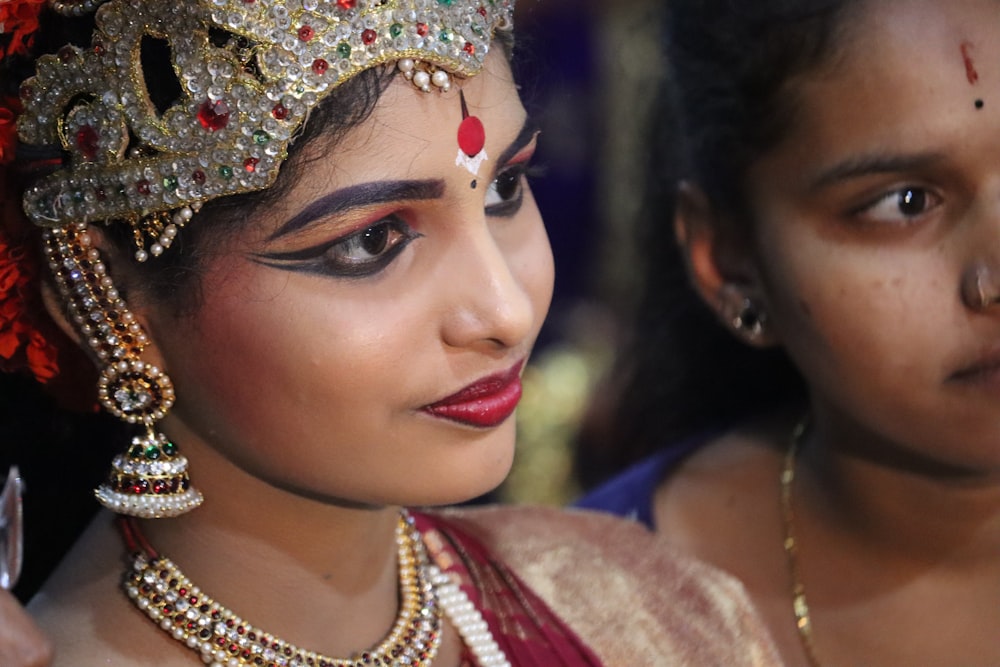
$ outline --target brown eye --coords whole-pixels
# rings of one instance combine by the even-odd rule
[[[904,186],[885,192],[874,201],[856,212],[860,220],[879,225],[909,225],[923,219],[934,211],[942,202],[941,198],[928,189],[914,186]]]
[[[490,185],[486,194],[486,211],[488,215],[499,217],[510,217],[517,213],[523,200],[527,167],[527,163],[520,163],[510,166],[501,171]]]
[[[899,211],[904,215],[910,217],[921,214],[926,209],[927,201],[927,195],[925,191],[918,189],[902,189],[898,195],[898,203]]]
[[[388,227],[383,225],[366,229],[362,234],[359,240],[361,248],[370,255],[377,255],[383,252],[386,248],[390,236]]]
[[[520,184],[520,174],[514,173],[507,171],[498,176],[496,180],[496,191],[498,196],[504,200],[510,200],[517,194]]]

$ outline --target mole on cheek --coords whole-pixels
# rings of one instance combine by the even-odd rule
[[[812,317],[812,311],[807,301],[801,298],[798,302],[799,307],[804,316],[811,319]]]

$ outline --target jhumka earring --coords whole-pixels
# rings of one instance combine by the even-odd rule
[[[174,401],[174,391],[169,377],[156,367],[141,360],[141,354],[149,339],[114,287],[97,249],[93,247],[85,222],[45,232],[45,251],[49,265],[73,322],[103,366],[98,382],[98,399],[106,410],[124,421],[144,427],[144,433],[133,438],[127,453],[116,456],[108,480],[94,492],[102,504],[118,513],[145,518],[173,517],[197,507],[203,500],[202,494],[190,486],[187,460],[165,436],[154,428],[155,423],[164,417]]]

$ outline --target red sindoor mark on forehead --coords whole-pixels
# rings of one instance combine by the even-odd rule
[[[963,42],[960,46],[964,64],[967,79],[970,85],[975,85],[979,79],[979,75],[972,57],[973,44],[970,42]],[[974,105],[976,109],[982,109],[984,106],[984,101],[981,99],[976,99]]]
[[[969,42],[963,42],[960,47],[964,62],[967,79],[971,85],[975,85],[979,79],[979,75],[972,57],[973,44]]]

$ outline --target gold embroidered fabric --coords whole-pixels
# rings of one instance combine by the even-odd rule
[[[727,574],[678,553],[664,541],[633,522],[582,510],[558,510],[553,508],[497,507],[493,508],[446,510],[445,517],[471,534],[526,583],[610,667],[660,666],[667,667],[768,667],[781,665],[777,650],[739,582]]]

